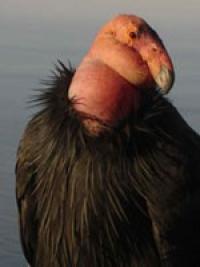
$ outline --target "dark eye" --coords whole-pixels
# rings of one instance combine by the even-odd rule
[[[158,51],[157,47],[153,46],[152,49],[153,52],[157,52]]]
[[[138,32],[130,32],[129,35],[132,39],[139,37],[138,36]]]

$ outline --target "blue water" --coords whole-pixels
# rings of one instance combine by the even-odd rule
[[[78,63],[85,52],[97,28],[97,23],[93,25],[90,24],[83,26],[83,30],[76,28],[77,32],[68,29],[57,27],[52,33],[52,29],[47,25],[31,27],[20,28],[20,26],[14,25],[12,29],[5,29],[2,33],[0,44],[0,153],[1,151],[0,160],[0,267],[26,266],[19,243],[15,195],[15,179],[14,175],[15,157],[17,145],[25,125],[30,116],[31,112],[27,107],[26,103],[28,96],[32,94],[32,89],[39,87],[39,81],[49,75],[55,61],[58,57],[66,63],[69,58],[75,66]],[[185,33],[177,28],[172,31],[166,27],[163,39],[167,39],[167,47],[169,47],[170,53],[174,59],[177,75],[176,84],[169,96],[192,127],[200,133],[200,77],[199,72],[200,52],[195,33],[191,32],[188,35],[194,38],[185,38]],[[159,26],[160,31],[163,28]]]

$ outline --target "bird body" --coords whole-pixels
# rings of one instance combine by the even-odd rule
[[[198,226],[200,222],[198,199],[199,185],[199,166],[200,138],[185,122],[170,102],[154,88],[157,82],[166,93],[172,85],[172,64],[166,53],[159,52],[161,59],[147,60],[147,44],[142,40],[142,56],[137,53],[130,61],[128,68],[134,64],[135,71],[118,67],[113,56],[107,61],[106,48],[102,53],[97,49],[98,53],[91,49],[75,72],[61,63],[48,86],[36,99],[42,108],[29,122],[19,145],[16,168],[17,182],[17,198],[22,245],[26,259],[31,267],[154,267],[160,266],[177,267],[199,267],[199,240],[200,232]],[[111,27],[114,37],[118,34],[113,31],[113,26],[128,20],[122,15],[101,30],[94,43]],[[137,26],[141,25],[148,27],[141,19],[134,17]],[[124,40],[124,32],[117,38]],[[132,16],[130,22],[128,28],[133,26]],[[159,47],[165,48],[158,39]]]

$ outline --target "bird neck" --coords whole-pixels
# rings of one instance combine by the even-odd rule
[[[74,100],[74,106],[75,110],[83,114],[86,114],[112,126],[122,120],[129,115],[133,111],[137,110],[139,101],[139,90],[133,85],[114,70],[111,67],[99,60],[87,59],[80,66],[77,70],[75,74],[69,89],[69,98]]]

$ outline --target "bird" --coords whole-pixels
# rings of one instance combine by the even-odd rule
[[[200,178],[200,136],[187,124],[178,111],[166,96],[172,87],[175,79],[175,72],[171,58],[158,34],[145,20],[135,15],[120,14],[108,21],[98,32],[90,48],[76,69],[59,61],[52,75],[32,101],[39,109],[27,124],[18,146],[16,166],[16,194],[21,242],[25,257],[30,267],[195,267],[200,266]]]

